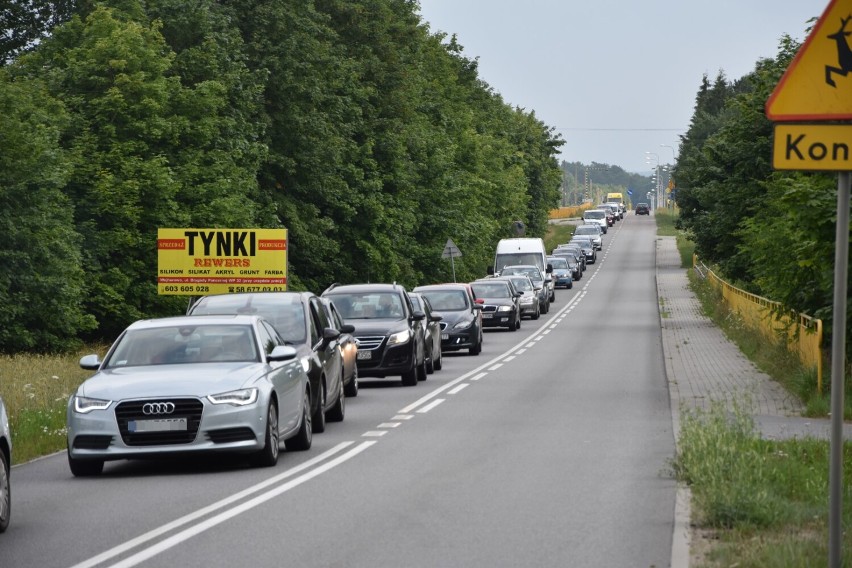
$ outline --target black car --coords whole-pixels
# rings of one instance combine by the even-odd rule
[[[596,262],[596,256],[597,252],[593,241],[590,237],[584,236],[573,236],[569,243],[575,243],[579,245],[583,251],[586,259],[586,264],[592,264]]]
[[[358,341],[357,363],[359,377],[383,378],[401,374],[403,386],[414,386],[427,375],[426,340],[421,321],[426,318],[425,313],[414,308],[408,293],[403,286],[397,284],[371,283],[373,284],[335,285],[323,292],[322,296],[330,299],[339,311],[345,322],[354,326],[353,334]]]
[[[635,208],[635,214],[638,215],[649,215],[650,213],[650,209],[648,204],[646,203],[638,203]]]
[[[553,251],[551,256],[565,259],[569,266],[573,280],[576,281],[580,280],[586,267],[586,257],[579,245],[559,245],[561,246]]]
[[[498,278],[487,278],[471,282],[471,286],[477,299],[483,299],[482,309],[483,327],[506,327],[512,331],[519,329],[521,324],[521,311],[519,303],[519,299],[522,294],[516,290],[511,280]]]
[[[477,355],[481,352],[483,339],[482,326],[481,303],[477,303],[470,285],[465,283],[448,283],[419,286],[413,289],[430,299],[433,308],[442,316],[441,326],[442,332],[442,351],[446,352],[467,349],[471,355]]]
[[[355,328],[345,325],[339,329],[329,320],[320,298],[311,292],[259,292],[225,294],[204,296],[191,305],[187,312],[188,315],[259,314],[270,322],[286,343],[296,348],[299,357],[309,365],[308,374],[312,399],[312,432],[319,433],[324,432],[326,421],[338,422],[344,420],[345,408],[344,369],[340,334],[350,334]]]
[[[576,275],[575,280],[579,280],[587,268],[587,258],[585,252],[577,241],[558,245],[558,247],[551,252],[552,256],[572,256],[579,265],[579,275]]]
[[[435,313],[428,298],[416,292],[411,292],[409,295],[415,310],[423,311],[427,317],[421,321],[426,339],[427,373],[431,374],[436,370],[440,370],[442,366],[441,328],[440,321],[444,318],[439,314]]]

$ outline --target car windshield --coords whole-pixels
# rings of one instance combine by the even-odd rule
[[[392,292],[364,292],[362,293],[336,293],[331,295],[333,302],[345,320],[362,319],[400,319],[404,317],[405,313],[399,294]]]
[[[600,210],[595,210],[591,211],[586,211],[583,215],[584,218],[601,219],[605,217],[605,212]]]
[[[418,292],[428,298],[434,311],[459,311],[468,309],[467,297],[464,291],[460,290],[422,290]]]
[[[501,275],[519,274],[527,276],[534,281],[542,281],[543,279],[539,270],[535,267],[505,267]]]
[[[534,290],[531,282],[528,278],[522,277],[518,277],[511,279],[516,289],[522,292],[530,291]]]
[[[553,269],[568,269],[569,267],[567,260],[563,258],[550,258],[549,261]]]
[[[104,368],[218,362],[255,362],[259,360],[251,325],[210,325],[160,327],[127,331],[120,339],[115,349],[106,362]]]
[[[471,286],[477,298],[509,298],[511,295],[508,285],[504,282],[495,282],[491,283],[473,283]]]
[[[273,294],[239,294],[203,297],[189,312],[193,315],[220,315],[259,314],[269,321],[287,343],[296,344],[306,343],[307,337],[307,331],[305,313],[300,296],[296,294],[281,293],[283,294],[271,293]]]

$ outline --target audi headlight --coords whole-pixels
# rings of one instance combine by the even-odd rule
[[[389,336],[388,343],[389,346],[403,344],[409,341],[411,334],[410,329],[406,329],[400,332],[396,333]]]
[[[74,411],[78,413],[85,414],[95,410],[104,410],[108,408],[112,401],[78,396],[74,396]]]
[[[503,305],[505,306],[499,306],[497,310],[499,312],[508,312],[512,310],[512,308],[511,306],[507,306]]]
[[[245,406],[253,404],[258,400],[258,388],[249,388],[217,394],[207,396],[207,399],[214,404],[230,404],[236,406]]]
[[[469,328],[472,324],[473,322],[470,320],[463,320],[458,322],[453,326],[453,330],[461,330]]]

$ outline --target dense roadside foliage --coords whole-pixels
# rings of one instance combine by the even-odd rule
[[[704,261],[718,266],[727,279],[752,292],[780,302],[788,309],[822,318],[826,327],[826,345],[830,345],[832,323],[837,177],[832,174],[774,171],[772,167],[772,124],[765,116],[765,104],[799,47],[792,39],[786,37],[781,40],[777,57],[759,61],[752,72],[737,81],[729,82],[721,72],[712,85],[705,76],[696,98],[695,110],[689,130],[682,136],[679,159],[674,174],[677,190],[676,199],[680,212],[679,226],[688,232],[696,247],[696,252]],[[852,339],[852,314],[847,314],[847,339]]]
[[[320,292],[332,282],[397,281],[410,286],[449,278],[451,267],[440,255],[450,237],[465,255],[454,262],[460,280],[481,276],[498,239],[512,235],[513,221],[524,221],[528,235],[544,235],[549,210],[559,205],[562,174],[555,158],[562,140],[533,114],[510,106],[479,77],[476,62],[466,58],[456,39],[429,32],[413,0],[197,0],[124,0],[63,2],[13,1],[0,46],[0,147],[0,190],[5,286],[0,287],[0,353],[70,349],[80,341],[109,340],[135,318],[181,313],[186,299],[157,296],[155,232],[162,227],[289,228],[290,287]]]

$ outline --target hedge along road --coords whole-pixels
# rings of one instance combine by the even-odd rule
[[[367,566],[668,565],[670,553],[676,484],[663,473],[674,446],[663,366],[654,276],[654,223],[630,216],[607,234],[602,255],[573,290],[559,290],[551,312],[537,321],[525,320],[520,331],[487,331],[482,355],[447,354],[444,367],[414,388],[404,388],[396,381],[364,381],[358,398],[348,400],[346,419],[315,438],[311,452],[284,453],[276,468],[256,470],[222,455],[189,461],[108,463],[101,478],[74,479],[62,453],[13,469],[14,521],[3,538],[3,566],[120,566],[231,565]]]

